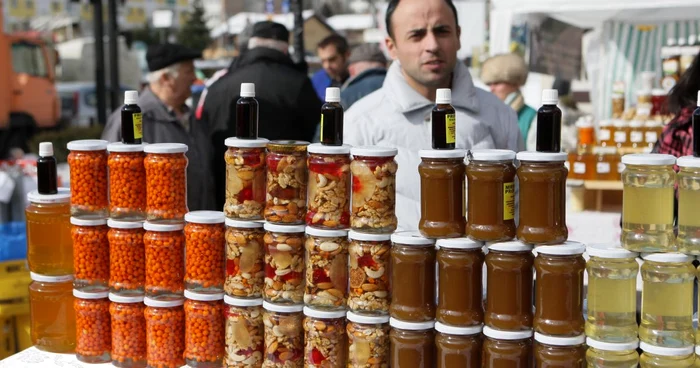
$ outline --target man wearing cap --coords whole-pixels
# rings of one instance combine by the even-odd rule
[[[387,72],[386,68],[387,60],[383,53],[377,44],[363,44],[353,49],[348,60],[348,70],[350,77],[344,84],[341,91],[341,101],[344,108],[348,109],[358,100],[380,88],[384,81]]]
[[[149,143],[182,143],[188,145],[187,156],[189,160],[187,171],[187,200],[189,210],[197,210],[214,209],[213,182],[211,178],[211,146],[207,127],[192,121],[189,107],[184,103],[191,94],[191,87],[196,78],[194,72],[194,60],[201,57],[201,53],[177,44],[166,44],[150,46],[146,54],[149,72],[147,76],[148,86],[140,93],[138,103],[143,113],[143,141]],[[119,108],[109,117],[101,138],[111,142],[121,141],[121,116]]]

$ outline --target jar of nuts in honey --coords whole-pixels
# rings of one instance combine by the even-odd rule
[[[146,174],[146,190],[147,195],[146,208],[146,216],[149,221],[158,222],[181,222],[188,211],[187,200],[187,186],[186,169],[188,165],[188,160],[185,154],[188,149],[187,145],[178,143],[148,144],[144,149],[146,156],[144,163]]]
[[[185,365],[184,353],[185,345],[185,315],[183,307],[184,299],[161,301],[145,298],[143,303],[147,306],[144,313],[146,324],[147,354],[147,365],[150,367],[180,367]]]
[[[304,224],[307,208],[307,157],[306,153],[309,143],[301,141],[273,141],[267,144],[268,153],[266,158],[267,162],[266,204],[264,211],[265,221],[276,224]]]
[[[350,145],[334,146],[327,146],[317,143],[307,146],[308,154],[307,165],[309,170],[308,187],[308,208],[306,216],[306,224],[311,227],[326,229],[344,229],[350,227],[350,195],[351,191],[350,170]]]
[[[265,351],[263,332],[264,334],[262,299],[246,299],[234,298],[226,295],[224,296],[225,308],[224,312],[226,335],[225,339],[226,349],[226,354],[224,358],[224,366],[230,368],[260,367],[263,362],[263,355]]]
[[[234,220],[227,218],[225,222],[226,226],[226,278],[224,289],[226,295],[237,298],[261,298],[264,285],[265,272],[264,261],[264,231],[262,222]]]
[[[308,307],[304,307],[304,339],[305,343],[304,360],[305,367],[326,367],[343,368],[347,367],[347,354],[348,350],[345,320],[346,313],[344,310],[332,311],[327,311],[319,310]]]
[[[265,347],[265,355],[262,368],[277,368],[282,367],[299,368],[304,367],[304,350],[303,309],[303,304],[291,305],[282,305],[270,303],[263,301],[263,316]]]
[[[348,306],[350,310],[359,314],[384,315],[389,313],[389,305],[391,300],[390,285],[391,239],[391,234],[375,234],[363,233],[351,230],[349,234],[350,243],[349,252],[349,285]]]
[[[265,222],[264,228],[266,232],[264,237],[265,253],[265,277],[264,298],[267,302],[279,304],[303,304],[305,283],[304,274],[305,269],[304,260],[304,241],[305,225],[277,225]]]
[[[144,315],[145,309],[144,296],[124,297],[109,293],[109,299],[111,302],[109,310],[111,318],[112,347],[111,356],[113,365],[122,368],[134,368],[146,366],[146,324]]]
[[[145,249],[146,270],[145,287],[146,296],[153,299],[181,299],[184,288],[185,254],[185,236],[183,230],[185,224],[163,224],[146,221],[144,224],[145,234],[143,238]]]
[[[353,158],[350,168],[352,173],[351,222],[351,228],[356,231],[371,233],[390,233],[396,230],[397,224],[397,218],[395,213],[396,201],[396,190],[395,183],[398,166],[395,160],[398,150],[393,148],[373,146],[353,147],[350,152]]]
[[[184,354],[186,363],[189,367],[202,368],[216,368],[221,367],[225,351],[224,312],[223,293],[217,294],[202,294],[185,290],[184,294],[186,298],[184,305],[185,317],[185,349]]]
[[[144,165],[144,144],[134,144],[112,143],[107,146],[109,154],[108,158],[109,176],[109,209],[110,217],[114,219],[136,221],[145,221],[146,199],[146,173]]]
[[[389,319],[389,315],[381,316],[370,316],[348,312],[346,317],[348,322],[346,327],[348,338],[348,368],[362,368],[368,366],[388,367],[389,361],[390,343],[389,336],[390,332]]]
[[[68,159],[70,170],[71,204],[71,215],[80,218],[106,218],[108,214],[108,181],[107,148],[108,142],[103,140],[79,140],[69,142],[67,147],[70,152]]]
[[[74,250],[74,287],[81,291],[107,291],[110,275],[110,261],[108,235],[109,230],[106,219],[82,219],[71,217],[71,223],[73,226],[71,232]]]
[[[73,290],[73,294],[75,298],[74,305],[76,324],[76,329],[78,333],[76,337],[76,358],[80,361],[87,363],[104,363],[111,362],[111,323],[109,310],[110,304],[107,291],[90,293],[77,290]]]
[[[262,220],[265,203],[266,177],[266,147],[268,140],[263,138],[251,139],[227,138],[224,142],[228,148],[225,155],[226,169],[226,202],[224,206],[224,212],[228,218],[240,220]]]
[[[346,304],[348,280],[348,249],[347,230],[325,230],[307,227],[306,231],[307,237],[305,243],[306,250],[305,254],[306,276],[304,303],[308,306],[319,309],[344,310]]]
[[[186,242],[185,265],[185,289],[200,293],[222,293],[225,277],[225,217],[222,211],[196,211],[185,214],[186,223],[184,230]]]

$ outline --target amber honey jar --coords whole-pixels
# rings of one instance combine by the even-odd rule
[[[465,207],[465,169],[464,160],[466,152],[462,150],[421,150],[419,154],[422,160],[418,168],[421,180],[421,217],[419,223],[419,230],[422,235],[429,238],[448,238],[464,236],[466,228]]]
[[[484,338],[482,350],[482,368],[529,368],[533,366],[533,360],[532,349],[533,345],[532,340],[533,330],[509,331],[504,331],[495,329],[485,326],[483,330]]]
[[[484,262],[483,243],[466,238],[454,238],[437,240],[438,292],[436,320],[443,324],[456,327],[469,327],[483,324],[484,313],[482,298],[482,267]]]
[[[618,165],[620,162],[620,158],[615,147],[596,147],[593,152],[596,158],[595,161],[595,180],[613,181],[620,180],[620,175],[618,171]]]
[[[495,243],[488,246],[489,252],[485,257],[487,273],[487,296],[485,306],[485,324],[494,329],[512,331],[531,330],[533,322],[533,269],[534,257],[532,253],[532,246],[516,241],[511,242]]]
[[[391,330],[390,335],[390,367],[413,368],[433,368],[436,360],[435,352],[436,352],[435,340],[434,321],[417,322],[417,323],[406,322],[391,318],[390,321]]]
[[[32,282],[29,287],[29,295],[30,317],[31,324],[30,333],[32,344],[39,350],[55,353],[74,353],[76,345],[76,329],[75,314],[73,308],[74,298],[72,292],[73,288],[72,283],[73,279],[72,275],[54,276],[42,275],[30,272]]]
[[[469,367],[479,367],[481,363],[482,343],[481,330],[482,332],[482,325],[478,325],[470,327],[455,327],[436,322],[435,329],[437,331],[435,339],[437,350],[436,352],[437,358],[436,368]]]
[[[397,232],[390,237],[393,244],[391,252],[391,284],[396,285],[391,294],[390,315],[396,319],[407,322],[422,322],[435,320],[435,264],[436,252],[433,240],[423,237],[417,232]]]
[[[533,354],[535,359],[535,367],[550,368],[568,367],[573,368],[577,367],[581,368],[586,366],[586,356],[585,335],[581,335],[569,337],[559,337],[551,336],[535,333],[535,341]]]
[[[70,211],[70,190],[66,188],[58,188],[58,193],[45,195],[32,190],[27,196],[28,205],[25,211],[27,240],[27,260],[29,268],[32,272],[43,275],[65,275],[74,273],[74,249],[71,234]]]

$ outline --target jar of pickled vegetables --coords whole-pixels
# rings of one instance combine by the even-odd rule
[[[144,313],[146,324],[147,354],[147,365],[150,367],[162,367],[175,368],[185,365],[184,353],[185,347],[185,315],[183,307],[184,299],[162,301],[145,298],[143,303],[147,306]]]
[[[70,169],[71,209],[71,215],[80,218],[105,218],[109,216],[108,205],[108,163],[107,148],[108,142],[103,140],[78,140],[69,142],[67,147],[70,152],[67,159]]]
[[[107,291],[110,275],[110,265],[109,244],[107,235],[109,230],[106,219],[82,219],[71,217],[71,223],[73,226],[71,232],[74,250],[74,287],[81,291]]]
[[[120,220],[141,221],[145,220],[146,200],[146,173],[144,165],[144,144],[134,144],[112,143],[107,146],[109,154],[108,158],[109,178],[109,213],[111,218]]]
[[[344,229],[350,227],[350,195],[351,191],[350,172],[350,145],[334,146],[328,146],[318,143],[307,146],[308,158],[307,163],[309,172],[308,185],[308,209],[306,215],[306,224],[311,227],[326,229]]]
[[[264,285],[265,272],[264,265],[264,231],[262,222],[234,220],[227,218],[225,222],[226,226],[226,280],[224,286],[224,290],[227,295],[237,298],[251,298],[256,299],[261,298]]]
[[[146,363],[146,324],[144,315],[145,309],[144,301],[144,296],[128,297],[122,297],[115,294],[110,294],[109,299],[111,302],[109,310],[111,318],[112,348],[111,354],[112,360],[112,364],[117,367],[128,368],[144,367]]]
[[[359,314],[383,315],[389,313],[389,305],[391,300],[390,285],[391,239],[391,234],[379,234],[363,233],[351,230],[349,234],[350,243],[349,250],[349,292],[347,304],[350,310]]]
[[[389,319],[389,315],[381,316],[373,316],[358,314],[351,312],[347,312],[347,327],[346,327],[348,339],[348,368],[363,368],[369,366],[389,367],[389,363],[390,341],[389,336],[390,332]]]
[[[590,257],[586,265],[588,278],[587,301],[587,317],[585,327],[586,335],[598,341],[608,343],[625,343],[637,341],[637,335],[638,329],[636,317],[636,283],[639,266],[636,260],[638,254],[617,246],[609,245],[588,245],[587,252]]]
[[[669,347],[661,347],[641,342],[640,347],[643,351],[640,358],[640,368],[686,368],[693,367],[695,360],[694,348],[692,346],[671,348]]]
[[[419,151],[422,161],[418,168],[421,179],[421,216],[419,224],[419,229],[422,235],[429,238],[450,238],[464,236],[466,231],[465,204],[465,167],[464,162],[466,151],[457,149],[455,150],[423,150]]]
[[[303,304],[291,305],[282,305],[270,303],[263,301],[263,317],[265,345],[265,355],[262,368],[276,368],[280,367],[299,368],[304,367],[304,351],[303,308]]]
[[[443,324],[455,327],[469,327],[483,324],[484,314],[482,295],[482,269],[484,262],[483,243],[466,238],[454,238],[452,239],[439,239],[436,244],[438,249],[437,254],[438,285],[436,319]]]
[[[484,326],[483,330],[484,338],[482,350],[482,368],[497,368],[501,367],[518,368],[528,368],[533,366],[533,344],[532,340],[533,330],[509,331],[499,330]]]
[[[668,252],[676,249],[673,228],[673,218],[675,173],[673,169],[676,160],[675,156],[658,154],[630,154],[622,157],[621,162],[626,166],[621,178],[624,184],[623,195],[622,230],[621,243],[627,249],[633,251],[656,252]]]
[[[586,363],[586,354],[585,337],[584,333],[578,336],[566,337],[550,336],[538,333],[535,333],[535,340],[533,352],[536,367],[583,367]]]
[[[588,337],[585,341],[589,348],[586,353],[587,367],[600,368],[627,367],[637,367],[639,362],[639,355],[637,351],[639,344],[638,340],[622,343],[614,343],[598,341]]]
[[[308,142],[298,141],[273,141],[267,144],[267,165],[266,202],[264,212],[265,220],[271,223],[292,225],[297,224],[303,224],[307,211],[307,150]]]
[[[305,286],[304,273],[305,269],[304,254],[304,241],[305,225],[277,225],[266,222],[263,228],[267,231],[264,237],[265,253],[264,259],[265,265],[265,275],[264,298],[266,302],[281,304],[298,304],[303,303]]]
[[[307,227],[306,231],[307,237],[305,243],[306,250],[305,254],[306,280],[305,284],[304,303],[308,306],[318,309],[341,310],[345,309],[348,285],[348,249],[347,230],[325,230]]]
[[[143,238],[145,250],[146,275],[145,280],[145,292],[148,297],[154,299],[181,299],[184,288],[184,268],[185,236],[183,232],[184,224],[162,224],[146,221],[144,224],[145,234]]]
[[[347,354],[348,350],[345,320],[346,310],[326,311],[304,307],[303,312],[305,316],[303,324],[304,330],[304,343],[305,347],[304,354],[304,365],[307,367],[324,367],[345,368],[347,365]]]
[[[235,298],[225,295],[224,297],[225,309],[225,326],[226,332],[225,336],[226,352],[224,359],[224,366],[228,368],[236,368],[259,367],[263,364],[263,355],[265,351],[263,332],[264,334],[262,299],[245,299]]]
[[[27,195],[28,205],[25,211],[27,242],[27,258],[29,269],[33,272],[44,275],[59,275],[74,274],[74,249],[71,235],[70,210],[70,190],[66,188],[59,188],[57,194],[46,195],[40,194],[36,191],[32,191]]]
[[[145,255],[145,248],[143,240],[145,231],[144,231],[142,222],[134,222],[120,221],[109,219],[108,224],[110,229],[108,233],[110,260],[110,279],[109,284],[111,292],[121,296],[136,296],[143,295],[144,291],[146,266]]]
[[[397,226],[396,207],[396,190],[395,183],[398,166],[395,160],[398,150],[394,148],[373,146],[353,147],[350,152],[353,158],[350,168],[352,173],[351,221],[351,228],[356,231],[371,233],[390,233],[396,230]]]
[[[217,294],[202,294],[185,290],[184,295],[186,299],[184,304],[185,318],[185,346],[184,355],[186,364],[190,367],[201,368],[207,367],[214,368],[221,367],[225,351],[224,312],[223,293]]]
[[[144,149],[146,156],[144,163],[146,174],[146,190],[147,195],[146,208],[146,216],[149,221],[158,222],[170,222],[180,223],[188,211],[187,200],[187,184],[186,171],[188,164],[188,160],[185,154],[188,149],[187,145],[178,143],[148,144]]]
[[[227,138],[224,143],[228,148],[225,154],[226,170],[226,202],[224,206],[224,211],[227,218],[242,220],[262,220],[265,203],[266,167],[266,147],[268,140],[263,138],[251,139]]]
[[[185,215],[186,224],[184,230],[186,243],[185,264],[185,289],[200,293],[222,293],[225,277],[225,217],[222,211],[193,211]]]
[[[435,338],[437,350],[437,368],[468,367],[479,367],[481,364],[482,342],[481,333],[482,329],[482,325],[478,325],[469,327],[456,327],[436,322],[435,324],[436,336]]]
[[[436,351],[435,340],[434,321],[414,322],[404,322],[391,317],[390,322],[391,329],[390,334],[390,367],[397,367],[422,368],[433,368],[436,361]]]
[[[681,170],[678,173],[678,227],[677,244],[680,252],[687,254],[700,255],[700,219],[697,215],[697,209],[700,208],[700,159],[692,156],[685,156],[677,159],[677,164]]]
[[[32,344],[40,350],[55,353],[73,353],[76,346],[76,328],[75,313],[73,307],[74,302],[72,281],[73,275],[53,276],[42,275],[30,272],[32,282],[29,287],[29,299],[31,328],[30,332]]]
[[[391,252],[391,284],[396,286],[403,285],[412,285],[408,287],[397,287],[392,289],[390,309],[390,315],[395,319],[407,322],[422,322],[434,320],[436,311],[435,304],[435,282],[436,270],[435,265],[436,253],[434,240],[422,237],[418,232],[405,231],[392,234],[391,239],[393,244]]]
[[[73,289],[73,294],[75,298],[74,305],[76,324],[76,329],[78,333],[76,337],[76,358],[80,361],[87,363],[104,363],[111,362],[111,323],[109,310],[110,304],[107,291],[89,293]]]
[[[534,257],[532,253],[532,246],[519,242],[514,241],[501,243],[493,243],[489,245],[489,251],[485,258],[487,277],[487,293],[485,305],[485,324],[490,328],[509,331],[531,330],[533,322],[533,269]]]

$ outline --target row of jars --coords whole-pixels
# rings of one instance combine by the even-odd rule
[[[597,140],[599,146],[607,147],[626,148],[643,148],[652,149],[663,131],[663,123],[656,121],[649,121],[645,122],[639,121],[609,120],[599,121]],[[592,131],[595,128],[591,125],[587,128]],[[581,127],[578,134],[581,135]]]
[[[622,173],[625,167],[621,162],[621,158],[616,147],[594,147],[591,151],[569,152],[566,166],[569,171],[567,179],[572,180],[588,180],[611,181],[620,181]]]

